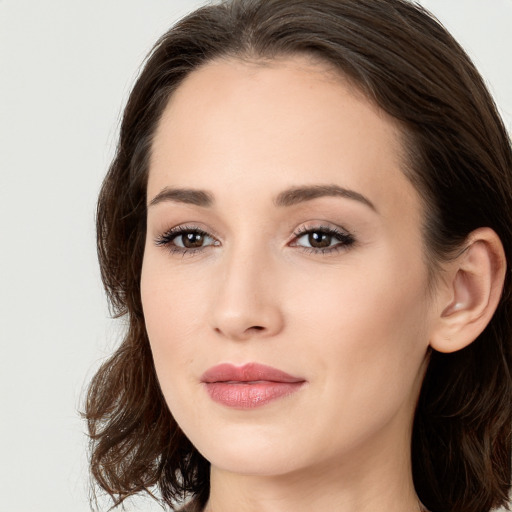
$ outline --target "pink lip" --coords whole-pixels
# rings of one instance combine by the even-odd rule
[[[210,368],[202,375],[201,380],[205,385],[210,396],[213,400],[226,406],[243,409],[262,406],[275,399],[289,395],[295,392],[305,383],[305,379],[293,376],[274,368],[256,363],[249,363],[240,367],[225,363]]]

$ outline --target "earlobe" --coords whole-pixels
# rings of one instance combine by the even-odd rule
[[[497,234],[491,228],[479,228],[469,235],[463,252],[456,258],[448,264],[447,274],[445,284],[440,291],[440,306],[435,328],[431,334],[430,343],[431,347],[440,352],[454,352],[467,346],[477,338],[489,323],[499,303],[503,287],[506,270],[506,262],[503,247]]]

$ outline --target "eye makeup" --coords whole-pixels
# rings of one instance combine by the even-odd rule
[[[356,241],[353,235],[346,231],[332,226],[321,225],[306,227],[301,225],[293,234],[293,239],[288,245],[309,254],[327,254],[338,253],[351,247]],[[172,228],[157,236],[154,242],[156,246],[163,247],[172,254],[191,255],[200,253],[213,247],[222,245],[215,237],[200,227],[193,225],[181,225]]]

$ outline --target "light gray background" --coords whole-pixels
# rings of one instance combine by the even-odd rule
[[[109,320],[96,262],[94,234],[94,212],[96,195],[114,149],[120,113],[139,66],[150,47],[172,22],[203,2],[188,0],[0,0],[0,284],[0,510],[15,512],[88,512],[87,466],[85,428],[78,414],[85,384],[117,341],[118,323]],[[430,8],[464,45],[487,80],[509,128],[512,132],[512,0],[425,0],[421,3]],[[147,503],[127,506],[127,510],[162,510]]]

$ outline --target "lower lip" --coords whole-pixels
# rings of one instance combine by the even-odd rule
[[[262,406],[272,401],[292,394],[300,389],[304,382],[296,382],[290,383],[266,381],[252,382],[254,383],[244,382],[229,383],[225,382],[204,383],[208,392],[213,401],[229,407],[241,409],[249,409]]]

